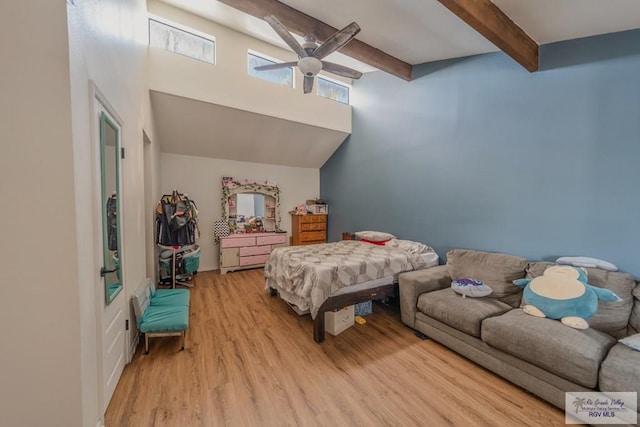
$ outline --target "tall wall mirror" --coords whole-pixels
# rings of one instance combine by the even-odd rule
[[[120,205],[119,188],[120,146],[120,128],[105,112],[100,113],[100,148],[101,182],[102,225],[103,245],[103,265],[100,272],[104,284],[106,304],[109,304],[123,288],[121,280],[120,243]]]
[[[229,223],[230,233],[275,232],[280,232],[280,207],[279,190],[277,186],[268,184],[252,183],[224,178],[222,184],[222,212],[223,220]]]

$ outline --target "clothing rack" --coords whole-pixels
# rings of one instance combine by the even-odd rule
[[[193,284],[178,280],[180,275],[190,278],[191,274],[197,272],[197,264],[194,272],[189,271],[185,267],[185,257],[196,250],[199,261],[199,247],[195,244],[199,234],[197,205],[185,194],[175,190],[170,194],[163,195],[156,207],[156,244],[165,251],[172,250],[169,266],[170,264],[171,287],[178,285],[193,287]],[[161,266],[163,265],[162,251],[159,260]],[[184,273],[177,273],[178,265]]]

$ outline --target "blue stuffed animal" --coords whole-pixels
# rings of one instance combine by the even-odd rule
[[[589,325],[586,320],[593,316],[598,308],[598,300],[607,301],[619,301],[620,299],[615,293],[610,290],[588,285],[586,269],[567,266],[551,266],[545,270],[543,275],[532,279],[518,279],[513,281],[514,285],[524,288],[523,298],[526,305],[522,307],[524,312],[532,316],[558,319],[567,326],[577,329],[587,329]]]

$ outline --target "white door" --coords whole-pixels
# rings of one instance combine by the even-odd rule
[[[100,391],[103,415],[106,410],[127,361],[126,330],[126,302],[123,279],[121,216],[122,211],[120,170],[121,158],[121,122],[96,88],[94,105],[95,135],[95,169],[96,228],[97,278],[97,321],[99,329],[98,348]]]

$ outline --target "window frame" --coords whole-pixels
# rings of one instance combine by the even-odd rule
[[[330,77],[323,73],[321,73],[316,76],[316,85],[315,91],[317,96],[321,97],[328,100],[341,103],[341,104],[351,106],[351,91],[353,87],[352,84],[347,83],[342,81],[335,78]],[[319,79],[322,79],[331,83],[341,86],[346,87],[348,92],[347,97],[348,98],[346,103],[336,100],[330,98],[322,95],[319,92],[320,83],[319,85]]]
[[[248,65],[249,55],[252,55],[273,63],[293,62],[293,60],[289,61],[282,60],[252,49],[247,49],[247,75],[252,78],[256,78],[266,82],[294,89],[296,88],[296,74],[293,66],[288,68],[292,71],[292,81],[291,85],[280,84],[267,79],[260,78],[260,77],[249,74],[249,69]]]
[[[166,18],[151,14],[147,14],[147,45],[150,47],[161,49],[165,51],[173,53],[211,65],[217,65],[217,41],[215,36],[181,24],[177,23]],[[208,61],[178,52],[168,50],[151,44],[151,21],[154,21],[160,24],[173,28],[177,30],[207,41],[213,43],[213,62]]]

